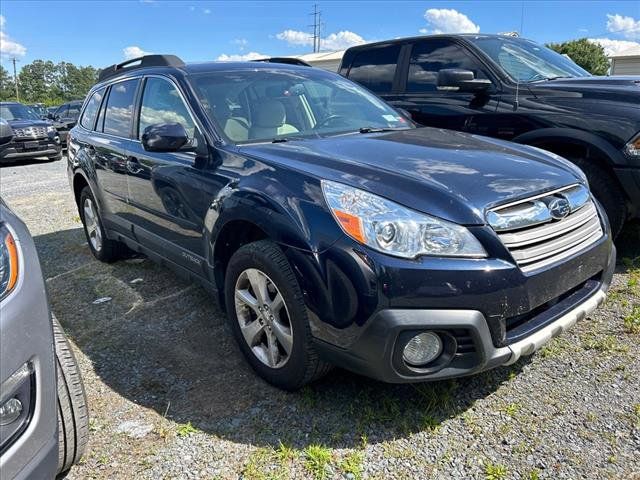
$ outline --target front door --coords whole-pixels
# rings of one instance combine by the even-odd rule
[[[128,152],[127,169],[129,200],[132,210],[135,235],[141,243],[152,246],[168,259],[199,274],[204,274],[206,247],[204,243],[204,219],[210,204],[221,187],[227,182],[219,177],[214,166],[206,156],[199,156],[195,151],[194,145],[205,141],[177,86],[166,78],[148,77],[145,81],[139,111],[139,123],[136,134],[138,138]],[[189,148],[176,152],[147,152],[140,141],[147,126],[161,123],[181,123],[190,137]]]
[[[445,89],[437,85],[438,72],[443,69],[461,69],[473,71],[477,79],[492,79],[488,72],[467,48],[449,39],[420,40],[412,45],[408,63],[402,66],[399,93],[383,97],[392,105],[409,111],[416,122],[426,126],[450,129],[485,135],[492,135],[494,117],[499,99],[494,87],[482,93],[471,93]]]

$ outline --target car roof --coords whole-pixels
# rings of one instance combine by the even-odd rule
[[[358,45],[348,48],[347,51],[352,51],[359,50],[381,45],[398,44],[423,40],[430,39],[445,38],[449,39],[486,38],[497,38],[515,40],[528,40],[524,38],[501,34],[461,33],[458,34],[437,34],[406,37]]]

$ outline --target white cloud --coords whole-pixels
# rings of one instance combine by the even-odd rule
[[[356,33],[349,31],[340,31],[336,33],[332,33],[321,39],[321,50],[342,50],[355,45],[366,43],[364,38]],[[286,41],[291,46],[313,46],[313,39],[312,35],[306,32],[288,29],[275,35],[278,40]]]
[[[240,51],[244,51],[245,47],[249,44],[248,40],[243,38],[238,38],[240,39],[235,39],[230,42],[231,43],[238,46],[238,47]]]
[[[204,8],[203,13],[207,15],[211,14],[211,10],[209,9],[205,9]]]
[[[0,57],[21,57],[25,55],[27,50],[25,46],[11,39],[4,31],[4,27],[6,23],[6,18],[2,15],[0,15]]]
[[[217,57],[217,61],[247,61],[265,58],[270,57],[267,55],[261,54],[257,52],[249,52],[246,54],[233,54],[229,55],[224,53]]]
[[[429,9],[425,12],[424,17],[427,22],[427,28],[423,28],[418,31],[424,34],[429,33],[433,34],[450,33],[479,33],[480,27],[472,22],[467,16],[454,9]]]
[[[629,16],[624,16],[617,14],[607,14],[607,31],[613,33],[617,33],[629,39],[633,39],[640,38],[640,20],[637,20]]]
[[[144,50],[137,46],[129,46],[123,49],[123,54],[126,60],[132,59],[140,57],[151,54],[151,52],[144,51]]]
[[[640,46],[640,43],[632,41],[621,40],[617,40],[605,38],[599,39],[591,38],[587,41],[601,45],[604,49],[607,56],[615,55],[616,54],[629,49],[633,47]]]

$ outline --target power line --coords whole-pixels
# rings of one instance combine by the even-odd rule
[[[312,36],[313,42],[313,52],[315,53],[320,51],[321,45],[321,12],[318,8],[318,4],[314,4],[314,11],[309,15],[313,15],[313,24],[308,26],[313,28],[313,32]]]

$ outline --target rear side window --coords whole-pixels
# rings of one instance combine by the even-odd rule
[[[109,134],[127,138],[130,136],[134,99],[138,82],[138,78],[117,83],[112,85],[108,99],[105,114],[103,132]]]
[[[194,137],[195,126],[192,120],[188,110],[175,86],[169,82],[159,78],[151,77],[146,80],[144,90],[140,112],[140,116],[138,132],[138,138],[141,138],[146,128],[152,125],[166,123],[180,123],[185,129],[190,138]]]
[[[447,40],[431,40],[414,44],[411,53],[406,92],[432,92],[437,91],[437,76],[439,71],[443,69],[461,69],[474,71],[475,78],[487,79],[486,75],[470,52],[457,44]]]
[[[94,127],[96,117],[104,95],[104,89],[101,89],[93,94],[88,102],[83,114],[80,122],[81,126],[91,131]]]
[[[392,88],[394,78],[401,45],[389,45],[388,46],[378,47],[367,50],[357,54],[352,63],[348,76],[350,80],[357,82],[374,92],[379,93],[390,93]]]

